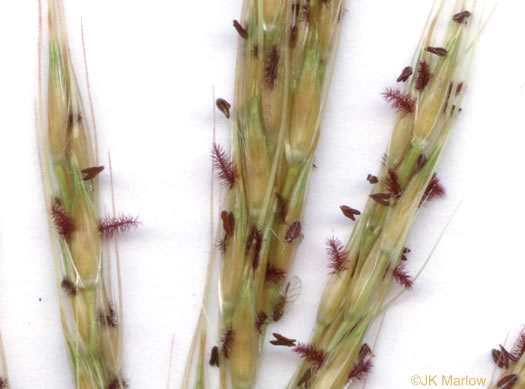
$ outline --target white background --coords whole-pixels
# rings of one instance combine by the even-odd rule
[[[83,18],[92,91],[103,158],[111,150],[118,211],[140,216],[141,227],[120,239],[124,295],[125,373],[131,388],[164,388],[171,370],[173,388],[178,386],[199,308],[209,248],[209,155],[212,133],[212,85],[218,95],[232,101],[236,34],[230,23],[240,14],[241,0],[201,1],[66,0],[73,58],[82,81],[80,23]],[[387,312],[375,349],[374,369],[367,382],[368,389],[410,388],[410,376],[420,374],[490,377],[493,369],[489,350],[525,324],[524,198],[523,155],[525,140],[525,60],[523,48],[525,3],[519,0],[502,0],[481,39],[456,132],[438,170],[449,195],[427,206],[420,215],[409,238],[409,266],[414,274],[421,266],[455,208],[463,201],[430,263],[412,291],[406,294]],[[38,6],[36,0],[0,1],[0,175],[0,324],[8,357],[12,388],[72,388],[72,381],[58,317],[57,295],[39,172],[34,114],[37,85]],[[310,186],[310,194],[303,227],[305,235],[293,270],[303,281],[303,292],[290,313],[271,329],[306,342],[314,323],[316,308],[328,272],[324,243],[332,234],[346,240],[353,226],[338,211],[341,203],[362,209],[370,188],[364,177],[376,171],[388,140],[394,115],[379,95],[384,87],[390,86],[411,57],[431,5],[431,0],[348,0],[336,71]],[[258,388],[280,388],[288,381],[298,360],[289,350],[267,347],[261,368]],[[217,115],[217,137],[227,144],[230,122]],[[169,366],[170,344],[174,336],[173,364]],[[377,329],[370,331],[369,343],[376,339]],[[108,177],[101,179],[107,194]]]

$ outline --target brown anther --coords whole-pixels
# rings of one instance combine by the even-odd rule
[[[340,208],[343,214],[348,218],[354,221],[356,220],[355,217],[361,214],[360,211],[357,210],[345,205],[341,205]]]
[[[233,25],[236,30],[241,38],[246,39],[244,40],[248,39],[248,32],[237,20],[233,20]]]
[[[455,95],[456,97],[460,94],[464,84],[465,83],[461,82],[457,85]]]
[[[286,243],[290,243],[300,237],[302,228],[300,221],[297,220],[292,223],[289,227],[286,233],[285,238]]]
[[[360,358],[364,358],[372,353],[372,351],[370,347],[369,347],[367,343],[363,343],[361,347],[359,352],[359,356]]]
[[[296,47],[297,41],[298,29],[297,25],[295,25],[291,28],[290,33],[290,48],[292,48],[292,49]]]
[[[219,110],[229,119],[230,117],[230,111],[231,105],[229,102],[222,98],[218,98],[217,100],[216,98],[216,105]]]
[[[499,380],[497,384],[497,388],[507,389],[511,389],[517,383],[518,379],[518,375],[514,374],[511,374],[506,376]]]
[[[213,346],[211,350],[211,353],[209,362],[210,366],[214,366],[219,367],[219,350],[218,346]]]
[[[232,212],[224,211],[221,212],[221,216],[223,227],[223,228],[227,236],[232,236],[234,232],[235,221],[234,216]]]
[[[97,176],[104,170],[104,166],[95,166],[97,167],[93,167],[82,169],[81,172],[84,176],[83,175],[83,180],[86,181],[94,179]]]
[[[375,184],[379,182],[377,181],[379,181],[377,176],[370,174],[368,174],[367,179],[367,181],[371,184]]]
[[[274,333],[272,334],[275,338],[276,339],[270,341],[271,344],[275,346],[295,347],[296,345],[296,340],[294,339],[290,339],[281,335],[278,333]]]
[[[369,195],[371,196],[368,196],[378,203],[384,206],[389,206],[390,204],[391,194],[389,193],[377,193],[373,194]]]
[[[413,68],[410,66],[406,66],[402,71],[396,81],[399,82],[403,82],[407,81],[409,77],[413,74]]]
[[[445,48],[429,46],[425,48],[425,52],[426,51],[441,57],[445,56],[449,53],[448,52]]]
[[[419,173],[425,165],[427,161],[427,159],[424,153],[423,153],[419,155],[417,161],[416,160],[416,165],[415,174]]]
[[[470,12],[466,10],[453,15],[453,21],[458,22],[456,23],[463,24],[465,21],[465,19],[471,16],[471,12]]]
[[[408,257],[407,259],[407,253],[408,255],[411,251],[412,250],[406,247],[403,250],[401,258],[402,261],[407,261]]]
[[[276,217],[277,221],[281,223],[285,220],[287,213],[287,207],[286,202],[282,196],[278,193],[276,193],[277,209],[276,213]]]

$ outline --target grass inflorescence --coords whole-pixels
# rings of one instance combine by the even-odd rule
[[[445,16],[443,1],[428,25],[411,64],[403,69],[397,79],[402,88],[385,88],[383,97],[391,104],[397,115],[389,146],[378,175],[369,174],[367,179],[374,187],[347,244],[343,245],[333,238],[328,241],[329,267],[332,271],[319,305],[316,328],[307,348],[323,353],[324,358],[312,361],[305,357],[288,387],[340,388],[365,376],[372,368],[372,351],[363,341],[372,322],[384,309],[394,280],[407,289],[413,288],[413,280],[402,263],[410,250],[405,247],[408,234],[421,206],[434,198],[445,196],[445,191],[437,177],[435,170],[452,133],[461,104],[477,35],[471,35],[474,16],[463,1],[455,1],[453,13]],[[356,215],[349,206],[341,206],[344,216],[352,218]],[[446,29],[442,37],[437,31],[439,23],[445,23]]]
[[[85,108],[71,60],[62,0],[49,0],[47,12],[48,57],[47,100],[40,94],[40,123],[39,144],[44,190],[52,238],[52,244],[59,290],[60,316],[72,366],[76,389],[114,389],[127,387],[122,370],[122,327],[120,281],[117,262],[117,281],[112,280],[109,263],[104,259],[109,250],[105,243],[119,232],[125,232],[139,223],[136,218],[120,216],[100,217],[99,191],[98,179],[105,167],[99,165],[96,147],[96,135]]]
[[[343,12],[344,0],[269,0],[257,1],[245,0],[241,18],[232,23],[239,38],[235,92],[233,106],[224,99],[218,99],[215,104],[224,115],[232,120],[232,139],[231,156],[222,146],[214,144],[212,150],[213,165],[226,193],[220,214],[221,220],[218,240],[223,256],[219,280],[221,334],[226,330],[228,342],[223,342],[220,355],[221,387],[226,387],[228,380],[234,388],[253,388],[266,325],[279,320],[285,314],[290,291],[297,282],[288,280],[295,250],[303,235],[302,214],[307,184],[318,139],[335,57]],[[204,387],[204,358],[200,357],[196,387]],[[188,386],[187,375],[182,387]]]

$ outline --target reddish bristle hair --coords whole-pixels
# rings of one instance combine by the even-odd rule
[[[372,361],[369,357],[365,359],[359,359],[353,367],[349,375],[347,383],[348,382],[349,383],[355,380],[360,380],[364,378],[372,369],[373,365]]]
[[[411,289],[413,286],[413,282],[412,278],[408,273],[405,268],[403,264],[399,264],[394,270],[393,275],[394,279],[401,285],[407,289]]]
[[[390,168],[388,171],[388,177],[386,178],[385,185],[387,189],[394,199],[400,197],[402,191],[401,186],[399,181],[399,177],[397,173],[394,169]]]
[[[8,382],[7,378],[1,377],[0,378],[0,389],[7,389],[8,387]]]
[[[224,331],[221,341],[222,341],[222,350],[223,356],[227,359],[229,358],[232,346],[233,346],[234,338],[234,333],[232,328],[229,328]]]
[[[71,234],[75,231],[75,227],[74,223],[71,217],[67,214],[65,209],[61,205],[58,201],[53,204],[51,211],[53,220],[56,227],[58,233],[65,241],[69,242],[71,238]]]
[[[312,364],[313,368],[319,369],[326,357],[324,350],[318,348],[312,345],[300,343],[292,350],[299,354],[301,358]]]
[[[420,206],[424,203],[432,200],[436,198],[441,198],[445,197],[446,193],[445,188],[444,188],[436,174],[434,173],[428,185],[422,198]]]
[[[213,143],[211,156],[215,169],[217,169],[217,177],[226,185],[231,189],[234,185],[236,180],[236,171],[234,163],[228,157],[226,153],[220,145]]]
[[[125,215],[119,215],[121,216],[113,217],[109,216],[103,219],[98,222],[98,228],[100,233],[103,238],[107,239],[111,239],[117,234],[123,233],[128,231],[137,227],[140,222],[138,221],[138,217],[127,216]]]
[[[409,92],[402,92],[400,89],[386,88],[382,94],[386,101],[391,103],[393,108],[402,114],[406,114],[414,112],[415,108],[415,104],[416,100]]]
[[[277,46],[274,45],[271,50],[270,54],[266,60],[264,76],[265,81],[268,87],[271,89],[275,86],[275,82],[278,76],[278,68],[280,56]]]
[[[432,74],[428,65],[426,61],[424,60],[423,60],[419,62],[417,70],[418,70],[417,75],[416,82],[415,86],[416,90],[422,91],[428,84],[432,76]]]
[[[329,268],[332,269],[331,274],[338,274],[343,271],[347,269],[346,264],[348,260],[347,254],[341,241],[334,237],[332,237],[327,240],[327,251],[330,261]]]
[[[269,265],[266,271],[266,276],[265,278],[266,282],[275,282],[273,283],[279,282],[287,278],[287,272],[274,266],[275,265]]]

